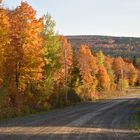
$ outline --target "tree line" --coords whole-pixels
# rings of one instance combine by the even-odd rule
[[[114,58],[107,56],[105,56],[101,50],[94,54],[87,45],[80,45],[78,50],[74,50],[71,45],[64,36],[57,34],[54,29],[55,27],[55,23],[50,15],[47,14],[40,18],[36,18],[36,12],[27,2],[21,2],[21,5],[12,10],[7,9],[1,3],[0,8],[0,118],[10,117],[47,110],[79,101],[95,100],[101,97],[105,94],[109,92],[110,94],[114,91],[127,89],[130,86],[134,86],[137,80],[137,69],[133,65],[133,64],[119,57]]]

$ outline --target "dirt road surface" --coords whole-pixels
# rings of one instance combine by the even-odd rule
[[[76,106],[68,107],[64,109],[60,109],[55,111],[49,112],[45,114],[35,115],[27,116],[29,117],[11,119],[3,121],[0,121],[0,140],[140,140],[140,135],[136,131],[131,129],[131,118],[133,114],[134,110],[140,103],[140,94],[129,94],[129,95],[122,97],[100,101],[95,103],[84,103]]]

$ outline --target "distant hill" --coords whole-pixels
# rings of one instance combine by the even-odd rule
[[[102,50],[106,55],[115,56],[121,56],[125,58],[127,57],[132,58],[135,56],[136,57],[140,57],[140,38],[128,37],[121,37],[103,36],[85,35],[82,35],[78,36],[65,36],[75,49],[79,47],[81,44],[85,44],[89,46],[93,51],[93,52],[97,52],[98,50]]]

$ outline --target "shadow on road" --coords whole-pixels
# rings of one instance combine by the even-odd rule
[[[16,118],[3,121],[0,122],[0,140],[3,139],[7,140],[9,138],[14,140],[23,138],[24,139],[32,138],[41,140],[42,139],[46,139],[50,140],[52,136],[56,140],[68,138],[69,139],[73,139],[78,137],[85,140],[88,138],[95,139],[110,140],[116,138],[114,137],[119,137],[119,139],[126,140],[140,139],[137,134],[133,131],[129,129],[130,125],[131,118],[135,108],[140,105],[140,98],[132,98],[126,97],[128,98],[111,99],[98,101],[97,103],[91,102],[86,103],[75,106],[69,107],[55,111],[50,112],[45,114],[36,115],[32,115],[27,117],[21,118],[20,119]],[[127,136],[131,135],[131,137]]]
[[[51,133],[45,134],[45,131],[44,133],[36,134],[37,135],[31,134],[11,134],[13,135],[7,134],[2,134],[0,135],[0,139],[4,138],[4,140],[17,140],[21,139],[20,140],[24,139],[24,140],[28,139],[32,140],[30,139],[37,140],[60,140],[64,139],[71,140],[80,138],[80,140],[86,140],[90,139],[95,140],[115,140],[113,139],[117,140],[139,140],[140,138],[139,136],[135,134],[131,134],[131,138],[127,136],[130,135],[126,132],[124,132],[114,133],[113,131],[109,133],[109,132],[105,131],[107,132],[102,131],[98,133],[99,132],[88,132],[85,128],[85,132],[81,132],[83,133],[77,131],[76,133],[76,131],[70,132],[64,132],[66,131],[60,133],[56,132],[58,133]],[[117,138],[118,136],[118,139]]]

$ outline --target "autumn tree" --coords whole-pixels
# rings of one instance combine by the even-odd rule
[[[133,63],[136,68],[140,69],[140,58],[138,58],[134,57],[133,59]]]
[[[124,77],[124,68],[125,64],[124,60],[120,57],[116,58],[115,57],[112,65],[114,65],[112,67],[114,71],[115,77],[115,82],[118,83],[119,79],[123,79]]]
[[[138,69],[137,74],[137,80],[136,84],[139,85],[140,83],[140,71]]]
[[[126,65],[127,75],[128,81],[129,79],[129,84],[132,86],[134,86],[135,82],[136,83],[138,75],[138,73],[136,69],[132,63],[130,63]]]
[[[106,69],[104,66],[99,66],[98,75],[98,87],[97,87],[99,91],[109,91],[110,89],[110,79]]]
[[[9,34],[10,32],[10,26],[8,14],[8,10],[4,9],[1,5],[0,7],[0,86],[2,86],[3,79],[4,77],[3,73],[4,71],[3,66],[4,68],[4,58],[5,60],[4,54],[6,50],[6,47],[8,47],[8,45],[10,42]]]
[[[68,94],[67,94],[63,91],[67,90],[68,91],[70,87],[70,82],[72,69],[73,61],[73,51],[70,43],[68,43],[67,39],[63,36],[59,36],[59,44],[60,42],[58,57],[56,53],[57,60],[55,59],[56,64],[58,64],[57,68],[54,72],[54,86],[55,90],[53,94],[49,100],[53,102],[50,104],[54,104],[56,106],[61,106],[68,101],[65,100],[68,100]],[[54,55],[56,54],[51,54]]]
[[[44,86],[46,90],[44,90],[48,93],[46,94],[50,94],[52,93],[54,89],[55,75],[55,74],[60,67],[60,43],[59,36],[55,33],[54,29],[55,27],[55,23],[51,16],[48,14],[43,18],[45,18],[45,22],[44,35],[44,52],[45,68],[44,66],[45,70],[45,76],[44,74],[45,79],[45,83]]]
[[[121,90],[129,88],[129,84],[128,79],[125,78],[121,79],[123,78],[119,79],[118,84],[118,90]]]
[[[82,95],[84,99],[89,98],[91,99],[94,98],[95,90],[96,92],[97,81],[96,76],[98,68],[97,67],[96,63],[96,59],[92,54],[89,48],[85,45],[81,45],[79,49],[78,58],[78,64],[80,72],[82,78],[82,82],[81,89],[83,90],[80,92],[84,94]]]
[[[106,68],[110,81],[110,89],[115,90],[115,86],[114,79],[115,75],[114,74],[113,67],[112,69],[113,58],[107,57],[105,57],[104,67]]]
[[[26,3],[22,1],[21,5],[14,10],[10,12],[11,35],[10,33],[11,39],[11,43],[6,53],[6,66],[9,65],[10,69],[6,69],[7,74],[11,77],[12,83],[16,85],[17,88],[25,90],[26,86],[35,81],[40,81],[42,78],[42,72],[43,62],[42,55],[43,57],[42,50],[42,41],[43,23],[43,19],[36,19],[36,13],[34,9]]]
[[[65,84],[65,73],[67,76],[67,78],[70,76],[72,68],[73,60],[73,52],[72,47],[70,43],[69,44],[67,40],[64,36],[60,36],[60,67],[55,74],[55,81],[57,86],[60,86]]]
[[[100,51],[96,53],[97,58],[97,62],[98,66],[103,66],[104,64],[104,55],[102,51],[100,49]]]
[[[109,90],[110,88],[110,79],[108,74],[109,72],[110,76],[112,76],[111,65],[110,67],[109,63],[105,63],[107,64],[107,71],[105,66],[104,68],[105,58],[105,57],[102,51],[100,49],[100,51],[96,53],[97,59],[97,64],[99,69],[98,72],[98,87],[97,88],[99,91],[104,90]]]
[[[5,46],[3,67],[4,77],[4,81],[8,87],[9,91],[8,91],[10,99],[11,104],[12,104],[17,107],[17,102],[21,102],[17,97],[24,94],[18,94],[21,93],[25,93],[24,90],[29,89],[32,94],[39,86],[42,80],[42,67],[44,66],[43,61],[43,54],[42,41],[43,23],[43,19],[36,19],[36,13],[32,8],[31,6],[24,2],[22,2],[21,5],[14,10],[8,12],[10,27],[10,32],[8,35],[10,38],[10,42],[6,48]]]

